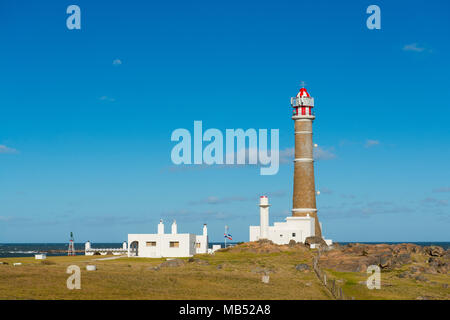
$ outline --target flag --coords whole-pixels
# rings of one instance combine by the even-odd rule
[[[226,234],[225,232],[224,237],[230,240],[232,240],[232,238],[231,234]]]

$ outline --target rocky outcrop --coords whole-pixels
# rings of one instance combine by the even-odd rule
[[[446,252],[445,251],[442,247],[436,246],[427,246],[429,247],[424,247],[424,250],[428,255],[433,256],[439,257],[443,256]]]
[[[160,264],[159,268],[168,267],[179,267],[184,265],[185,263],[185,261],[180,259],[175,259],[171,260],[168,260]]]
[[[429,258],[427,262],[429,266],[426,270],[427,273],[438,273],[447,274],[449,269],[449,263],[443,259],[432,256],[432,257]]]
[[[310,246],[312,245],[310,244],[315,244],[320,246],[321,247],[327,247],[327,245],[323,238],[318,236],[310,236],[312,237],[307,237],[305,240],[305,245]]]
[[[263,274],[268,275],[271,273],[275,273],[275,269],[271,268],[266,268],[256,267],[256,268],[251,270],[252,273],[259,273]]]
[[[208,265],[210,264],[209,261],[203,259],[193,258],[192,257],[188,259],[189,264],[190,263],[194,263],[200,265]]]
[[[296,270],[299,271],[308,271],[310,269],[309,265],[305,264],[297,264],[295,267]]]
[[[290,244],[282,245],[278,245],[269,240],[264,239],[257,241],[244,243],[231,247],[224,249],[218,250],[218,252],[226,250],[230,252],[238,253],[241,252],[249,252],[259,254],[276,253],[288,250],[306,250],[304,251],[310,250],[303,243],[293,242],[288,243]]]
[[[394,245],[384,244],[378,244],[372,245],[355,243],[342,246],[337,246],[335,249],[323,252],[319,260],[320,267],[325,268],[329,268],[337,271],[348,272],[366,272],[368,265],[376,265],[383,269],[394,269],[414,262],[413,256],[419,255],[428,257],[428,264],[416,268],[418,269],[410,272],[414,273],[418,272],[433,273],[448,273],[448,260],[446,257],[446,251],[440,247],[433,246],[424,248],[414,244],[398,244]],[[407,277],[409,274],[404,274],[400,277]],[[418,259],[423,261],[423,258]]]

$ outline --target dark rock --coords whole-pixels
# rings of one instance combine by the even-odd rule
[[[174,259],[172,260],[168,260],[160,264],[160,267],[176,267],[183,266],[185,263],[185,261],[180,259]]]
[[[410,270],[412,273],[416,273],[420,271],[425,271],[423,270],[419,270],[419,268],[415,266],[412,266],[410,269]]]
[[[411,262],[411,254],[409,253],[402,253],[404,254],[400,254],[394,258],[394,262],[399,265],[407,264]]]
[[[216,269],[220,270],[221,269],[224,267],[220,264],[218,265],[217,265]]]
[[[448,271],[448,263],[446,262],[441,258],[434,257],[432,256],[427,261],[430,267],[427,269],[430,269],[431,272],[429,273],[439,273],[446,274]]]
[[[414,278],[418,281],[423,281],[421,282],[428,281],[428,279],[424,276],[421,274],[419,275]]]
[[[250,272],[255,273],[262,273],[266,275],[271,274],[269,273],[274,273],[274,270],[269,268],[265,268],[257,267]]]
[[[444,258],[446,259],[450,259],[450,249],[448,249],[445,251]]]
[[[209,261],[203,259],[193,258],[189,258],[188,261],[189,263],[193,263],[201,265],[208,265],[210,264]]]
[[[386,269],[390,268],[393,264],[392,258],[393,259],[392,253],[388,252],[384,252],[380,254],[379,253],[376,257],[378,258],[378,264],[382,269]]]
[[[411,276],[411,274],[407,271],[401,273],[397,276],[400,278],[406,278]]]
[[[431,267],[425,268],[424,273],[431,274],[436,274],[438,273],[437,268],[433,267],[434,266],[429,266]]]
[[[295,266],[295,269],[298,271],[305,271],[310,269],[309,265],[305,264],[299,264]]]
[[[323,238],[318,236],[310,236],[312,237],[307,237],[305,240],[305,244],[309,246],[311,246],[311,244],[316,244],[320,246],[327,247],[327,245]]]
[[[257,241],[259,244],[268,244],[272,245],[274,244],[273,241],[266,239],[261,239]]]
[[[424,247],[424,249],[425,253],[431,256],[435,256],[439,257],[443,256],[446,252],[445,251],[442,247],[436,246],[427,246],[429,247]]]

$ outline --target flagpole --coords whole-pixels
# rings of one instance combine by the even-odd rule
[[[225,249],[227,246],[227,231],[228,227],[229,226],[225,225],[225,235],[224,233],[225,237],[225,241],[224,239],[225,243]]]

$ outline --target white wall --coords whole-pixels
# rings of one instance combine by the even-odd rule
[[[207,253],[208,251],[208,236],[206,235],[196,235],[196,243],[200,243],[200,248],[197,248],[196,246],[196,254],[200,254]]]
[[[149,257],[153,258],[168,257],[189,257],[194,255],[196,250],[195,249],[196,235],[192,234],[129,234],[128,236],[129,252],[128,256],[131,256],[131,246],[134,241],[138,241],[138,257]],[[170,241],[175,241],[179,242],[179,247],[177,248],[170,247]],[[147,246],[146,242],[156,242],[156,246]]]
[[[310,217],[287,217],[285,222],[275,222],[273,226],[269,226],[268,239],[272,241],[277,244],[288,244],[290,240],[294,240],[297,242],[304,242],[307,237],[314,235],[314,218]],[[250,226],[250,241],[255,241],[259,240],[260,236],[260,226]]]
[[[249,235],[250,233],[250,241],[258,241],[260,237],[260,227],[258,226],[250,226]]]

